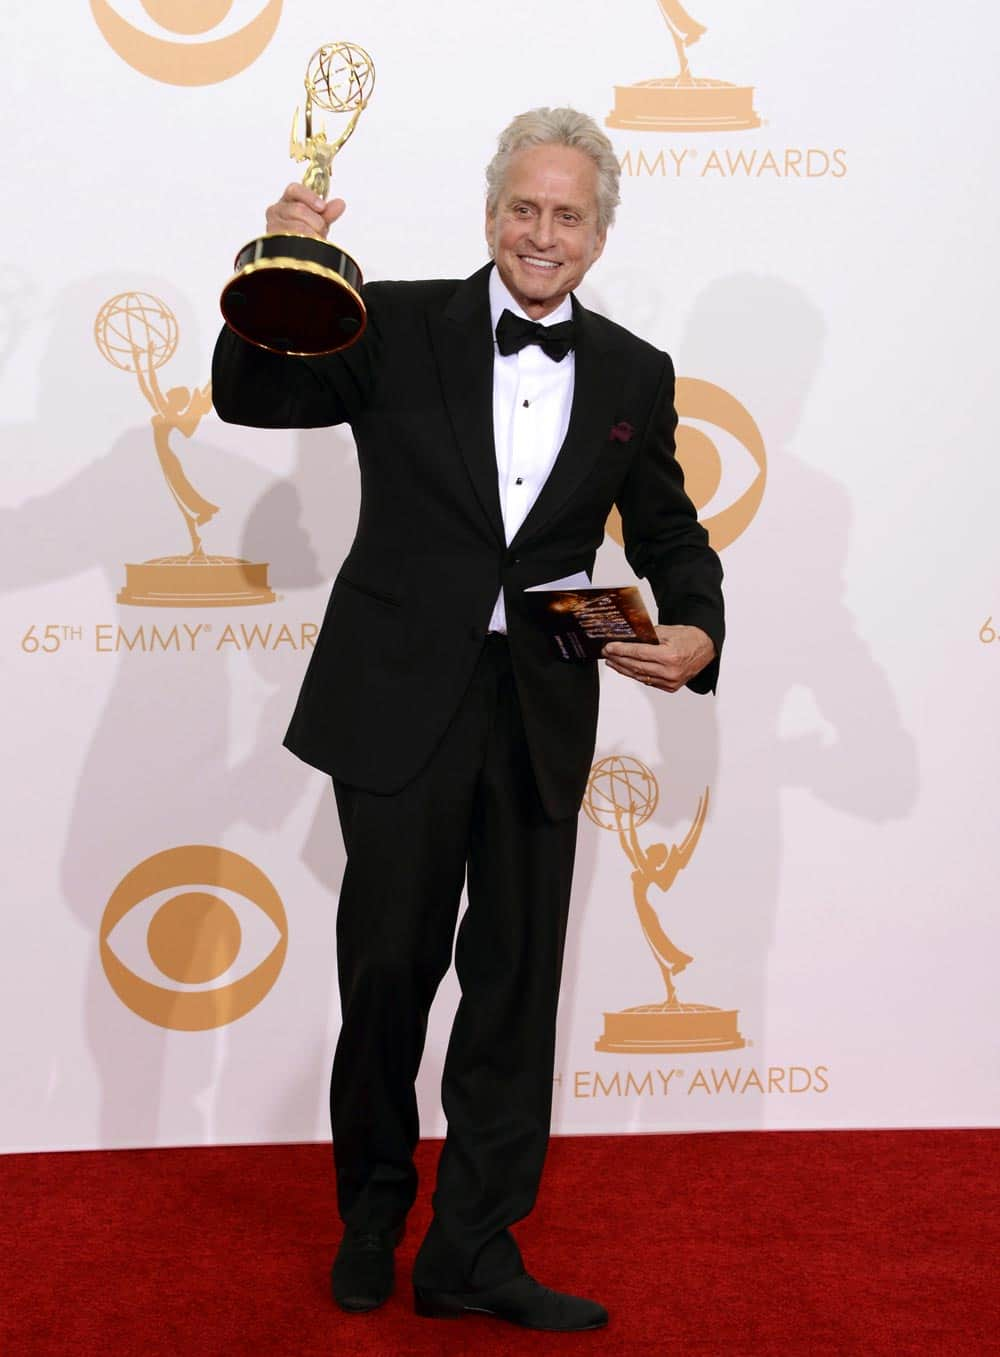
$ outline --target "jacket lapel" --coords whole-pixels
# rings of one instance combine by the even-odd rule
[[[494,344],[489,303],[488,280],[491,265],[487,265],[458,286],[446,308],[428,320],[432,345],[437,363],[446,407],[474,489],[487,517],[491,529],[501,545],[505,540],[499,494],[493,426],[493,358]]]
[[[572,301],[576,330],[574,392],[567,434],[550,474],[512,543],[512,549],[536,534],[565,503],[589,473],[607,446],[611,428],[622,413],[617,407],[625,373],[625,353],[608,345],[593,317],[574,297]]]

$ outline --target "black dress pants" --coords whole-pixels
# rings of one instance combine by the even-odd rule
[[[462,888],[467,876],[468,906],[458,931],[454,962],[462,993],[443,1066],[442,1101],[448,1125],[433,1202],[434,1217],[413,1269],[416,1284],[444,1289],[494,1285],[522,1271],[521,1257],[507,1227],[527,1214],[534,1204],[549,1136],[556,1016],[576,838],[576,816],[553,822],[543,812],[532,772],[506,638],[490,635],[456,716],[426,768],[399,793],[381,796],[334,782],[347,856],[337,922],[338,967],[343,1023],[333,1066],[331,1112],[340,1214],[348,1226],[376,1230],[401,1224],[415,1197],[416,1177],[412,1155],[420,1133],[414,1085],[422,1055],[429,1007],[450,963]]]

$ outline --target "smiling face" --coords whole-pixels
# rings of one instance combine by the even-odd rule
[[[504,284],[527,315],[537,320],[551,313],[580,282],[603,251],[607,231],[598,229],[598,173],[593,160],[581,150],[560,144],[545,144],[521,149],[511,157],[495,210],[486,213],[486,238]]]

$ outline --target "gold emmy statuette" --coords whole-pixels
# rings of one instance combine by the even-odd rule
[[[724,81],[693,77],[685,50],[708,30],[686,13],[679,0],[657,0],[674,44],[680,68],[676,76],[646,80],[632,85],[615,87],[615,105],[605,124],[614,128],[666,131],[730,131],[757,128],[761,123],[753,107],[754,87],[740,87]]]
[[[151,294],[132,292],[116,295],[103,305],[94,324],[95,341],[104,358],[118,369],[135,374],[142,393],[151,406],[154,448],[168,488],[184,520],[191,544],[191,552],[126,565],[126,584],[116,597],[121,604],[168,607],[231,606],[271,603],[276,599],[268,584],[268,564],[205,554],[198,529],[209,522],[218,511],[218,506],[201,496],[188,479],[169,441],[173,432],[192,437],[203,415],[211,409],[210,384],[192,391],[183,385],[162,390],[156,373],[175,353],[178,337],[177,321],[169,307]]]
[[[366,327],[366,308],[360,294],[363,280],[357,261],[338,246],[305,234],[267,234],[254,239],[237,252],[234,275],[222,290],[221,307],[225,322],[240,336],[263,349],[299,356],[313,356],[336,352],[358,341]],[[305,76],[304,140],[298,139],[298,109],[293,120],[290,153],[294,160],[309,162],[302,183],[324,198],[328,195],[332,161],[351,135],[371,96],[375,78],[373,60],[363,48],[345,41],[321,46],[310,59]],[[329,142],[324,130],[313,127],[313,107],[350,117],[338,140]]]
[[[586,814],[599,827],[617,832],[624,853],[632,865],[633,900],[642,931],[660,970],[666,993],[665,1001],[604,1014],[604,1032],[594,1046],[598,1051],[635,1053],[720,1051],[741,1048],[746,1044],[738,1029],[738,1011],[679,1001],[674,980],[695,958],[679,949],[667,935],[649,898],[650,886],[666,893],[694,853],[705,821],[709,799],[708,787],[699,800],[692,826],[679,846],[657,843],[643,850],[636,830],[652,816],[660,796],[655,776],[638,758],[615,756],[598,761],[592,770],[584,803]]]

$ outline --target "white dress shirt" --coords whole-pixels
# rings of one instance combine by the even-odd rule
[[[537,344],[529,344],[515,354],[503,356],[495,344],[496,325],[505,309],[528,319],[501,279],[495,267],[489,277],[489,292],[494,341],[493,394],[493,421],[500,501],[506,541],[509,545],[534,503],[553,466],[568,429],[574,389],[575,356],[572,351],[558,363],[549,358]],[[506,632],[506,617],[502,589],[489,622],[489,631]],[[569,296],[540,323],[548,326],[573,318]]]

